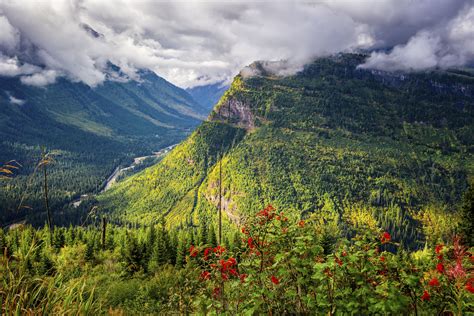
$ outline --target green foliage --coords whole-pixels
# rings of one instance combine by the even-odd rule
[[[357,68],[365,56],[345,54],[316,60],[297,75],[283,78],[264,75],[246,79],[237,76],[209,117],[187,140],[175,148],[163,161],[124,181],[99,199],[113,217],[125,222],[145,224],[164,214],[169,226],[193,227],[200,226],[202,220],[215,219],[218,202],[219,163],[222,162],[222,180],[225,227],[242,220],[270,202],[280,209],[298,213],[302,218],[312,213],[323,213],[330,203],[336,215],[341,216],[358,203],[371,207],[370,214],[408,247],[419,247],[424,238],[414,214],[432,207],[441,215],[452,213],[473,171],[474,104],[471,96],[474,80],[472,76],[461,76],[457,73],[436,71],[425,73],[397,74],[374,72]],[[204,241],[207,234],[202,227],[199,237]]]
[[[47,146],[56,162],[48,167],[51,205],[54,211],[62,210],[65,205],[85,194],[95,194],[101,190],[105,181],[117,166],[128,164],[133,157],[147,155],[163,147],[179,142],[207,115],[208,111],[193,100],[189,94],[150,72],[145,72],[141,74],[142,82],[121,82],[109,81],[93,89],[80,83],[74,83],[64,79],[45,88],[38,88],[22,84],[18,78],[0,77],[0,181],[0,221],[3,225],[29,217],[29,221],[41,225],[43,221],[43,202],[40,188],[41,178],[39,174],[32,175],[40,155],[40,146]],[[78,222],[77,209],[75,213],[60,217],[61,223]],[[26,101],[23,105],[12,104],[9,100],[9,94]]]

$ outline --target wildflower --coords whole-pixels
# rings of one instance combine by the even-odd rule
[[[343,263],[342,260],[337,257],[335,257],[335,262],[340,266],[342,266]]]
[[[196,257],[198,253],[198,249],[192,245],[191,245],[189,250],[191,258],[192,257]]]
[[[422,296],[421,295],[421,300],[425,301],[429,301],[430,299],[430,294],[425,290]]]
[[[456,278],[464,277],[466,273],[466,272],[462,265],[460,261],[457,261],[456,265],[455,266],[450,268],[447,272],[451,277]]]
[[[439,273],[443,273],[444,271],[444,265],[442,263],[438,263],[436,267],[436,269]]]
[[[207,271],[203,271],[201,274],[201,278],[204,280],[209,280],[211,278],[211,274]]]
[[[243,234],[248,235],[249,233],[246,227],[244,225],[241,230]]]
[[[234,276],[238,276],[238,274],[236,270],[237,269],[229,269],[229,273]]]
[[[219,287],[215,287],[213,290],[213,295],[215,298],[219,297],[221,293],[221,289]]]
[[[436,278],[434,278],[430,280],[428,284],[428,285],[433,287],[438,286],[440,285],[439,280]]]
[[[241,283],[244,283],[246,278],[248,275],[246,274],[242,274],[239,276]]]
[[[474,278],[469,279],[466,283],[466,287],[465,285],[466,290],[470,292],[470,293],[474,293]]]
[[[391,236],[388,232],[384,232],[381,237],[380,239],[382,243],[386,243],[390,242],[391,238]]]
[[[228,259],[228,262],[231,266],[236,265],[237,262],[235,258],[231,257]]]
[[[229,278],[227,274],[225,273],[221,273],[221,276],[224,281],[228,280]]]
[[[223,253],[224,251],[225,253],[225,248],[219,245],[213,249],[213,252],[219,254],[219,255]]]
[[[341,255],[344,257],[348,256],[347,255],[347,252],[344,250]]]
[[[381,262],[385,262],[385,257],[383,256],[381,256],[380,259]]]
[[[305,222],[306,221],[302,220],[300,221],[299,221],[298,225],[300,226],[298,227],[304,228],[305,224]]]
[[[252,249],[254,248],[253,238],[251,237],[249,237],[247,241],[248,243],[249,248]]]
[[[443,245],[441,244],[437,244],[439,245],[436,245],[435,249],[435,253],[439,255],[443,248]]]
[[[212,250],[212,248],[206,248],[204,251],[204,258],[203,258],[206,262],[208,259],[209,254]]]
[[[440,261],[444,260],[443,259],[443,255],[437,255],[437,259]]]
[[[227,271],[232,264],[227,261],[223,260],[220,260],[221,270],[223,272],[227,272]]]
[[[280,282],[278,278],[273,275],[271,277],[271,282],[276,285],[278,285]]]

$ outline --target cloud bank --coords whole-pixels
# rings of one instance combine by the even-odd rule
[[[256,60],[285,61],[272,64],[281,74],[291,74],[313,58],[338,52],[362,49],[375,50],[362,67],[389,70],[409,71],[437,67],[453,67],[472,63],[474,59],[474,2],[470,0],[367,0],[357,1],[331,0],[298,2],[294,1],[183,1],[167,2],[148,0],[118,0],[114,1],[94,0],[26,0],[22,1],[0,0],[0,76],[19,76],[22,82],[31,85],[42,86],[55,82],[59,76],[94,87],[106,80],[119,80],[138,79],[137,70],[149,69],[179,86],[190,87],[230,80],[240,69]],[[111,64],[121,67],[119,73]]]

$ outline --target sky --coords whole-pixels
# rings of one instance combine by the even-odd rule
[[[239,71],[256,60],[279,61],[271,64],[277,74],[286,75],[294,73],[316,58],[340,52],[371,51],[369,58],[360,67],[391,71],[421,71],[426,69],[456,67],[474,63],[474,0],[377,0],[263,1],[215,1],[75,0],[64,1],[60,0],[0,0],[0,76],[19,77],[26,85],[45,86],[62,77],[94,87],[108,80],[139,80],[139,69],[149,69],[175,84],[184,88],[220,82],[228,83]]]

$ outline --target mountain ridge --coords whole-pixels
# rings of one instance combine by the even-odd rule
[[[107,81],[96,87],[92,88],[82,83],[74,83],[62,77],[54,84],[43,87],[35,87],[22,84],[18,78],[0,77],[0,135],[1,143],[0,162],[15,160],[22,165],[16,176],[2,192],[0,199],[2,206],[2,215],[4,220],[17,218],[31,212],[22,209],[16,217],[14,209],[18,206],[11,202],[18,200],[40,157],[40,147],[44,146],[55,155],[56,161],[50,168],[52,203],[54,207],[59,208],[65,203],[82,194],[97,191],[114,168],[135,156],[145,155],[180,141],[206,117],[208,111],[194,100],[187,92],[149,71],[141,71],[139,81]],[[40,189],[36,189],[27,200],[25,204],[38,211],[43,208]],[[35,175],[34,180],[37,187],[41,188],[39,176]]]
[[[126,221],[148,223],[164,214],[171,225],[193,225],[215,215],[218,177],[217,161],[222,160],[224,202],[226,211],[237,216],[247,216],[269,203],[282,210],[303,214],[321,211],[332,208],[341,213],[353,203],[365,203],[376,212],[402,212],[404,218],[410,217],[406,211],[436,205],[449,208],[459,201],[460,196],[467,186],[467,178],[473,175],[473,103],[466,91],[472,91],[474,78],[450,72],[438,72],[414,73],[399,77],[358,68],[365,55],[346,54],[335,57],[318,59],[295,76],[285,77],[272,77],[258,76],[244,79],[239,75],[206,120],[185,142],[178,146],[160,163],[125,181],[102,198],[104,209],[109,210],[111,215]],[[163,194],[169,198],[169,202],[159,200]],[[116,203],[119,195],[122,200],[118,207]]]

